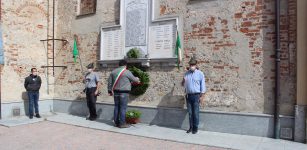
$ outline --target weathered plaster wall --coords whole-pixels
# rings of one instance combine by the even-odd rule
[[[57,24],[57,34],[62,38],[67,39],[69,43],[58,44],[57,47],[58,50],[57,55],[57,63],[64,65],[69,67],[66,69],[57,69],[57,73],[55,77],[55,98],[66,99],[82,99],[86,96],[80,92],[85,88],[82,82],[84,74],[86,70],[86,65],[92,62],[96,62],[99,58],[99,54],[100,28],[103,25],[113,25],[118,23],[119,15],[119,0],[112,0],[106,1],[98,0],[97,3],[96,13],[94,14],[82,16],[76,16],[76,9],[67,9],[70,8],[75,8],[77,5],[77,1],[75,0],[73,1],[59,1],[59,10],[57,14],[59,17]],[[73,39],[75,35],[77,37],[78,49],[80,54],[80,58],[75,64],[72,59]],[[102,90],[105,94],[106,88],[106,78],[108,74],[105,70],[101,70],[100,74],[103,79],[103,88]]]
[[[50,26],[49,21],[48,5],[47,1],[38,0],[1,0],[1,18],[3,38],[3,44],[5,60],[5,64],[2,71],[1,94],[2,102],[23,101],[21,100],[26,99],[25,90],[23,86],[24,78],[30,74],[30,69],[33,67],[38,67],[39,75],[43,78],[43,83],[41,91],[41,99],[45,99],[52,98],[52,95],[47,93],[48,86],[46,81],[47,81],[46,70],[40,67],[47,64],[47,44],[40,41],[47,38],[47,31]]]
[[[190,53],[195,53],[201,61],[200,68],[207,74],[207,86],[209,90],[206,99],[208,109],[253,112],[257,112],[272,113],[274,80],[274,69],[275,13],[274,0],[216,0],[210,1],[166,0],[162,0],[160,6],[160,15],[172,15],[179,14],[184,16],[184,30],[185,54],[187,59]],[[293,114],[293,104],[295,103],[296,49],[296,0],[283,0],[281,7],[281,59],[281,110],[282,114]]]
[[[199,67],[206,73],[207,87],[208,91],[205,98],[206,102],[203,109],[212,110],[269,113],[272,113],[274,80],[274,43],[275,39],[274,24],[274,0],[225,0],[203,1],[173,0],[161,0],[159,4],[160,13],[160,17],[171,16],[178,16],[182,17],[183,25],[184,59],[184,66],[187,66],[190,55],[195,53],[200,62]],[[62,2],[66,4],[59,5],[59,11],[63,24],[59,23],[59,33],[72,41],[72,34],[78,34],[79,47],[84,66],[90,62],[98,60],[99,46],[99,30],[97,25],[106,24],[114,24],[118,18],[118,12],[119,6],[117,1],[102,2],[98,1],[97,13],[95,15],[76,18],[73,11],[65,8],[75,3]],[[281,70],[282,80],[282,100],[281,105],[282,113],[290,115],[293,110],[292,106],[295,99],[295,67],[296,61],[295,16],[295,0],[282,0],[282,19],[281,23],[282,43],[282,66]],[[148,71],[151,77],[151,85],[146,94],[137,98],[131,97],[133,105],[179,107],[183,107],[184,103],[183,94],[183,90],[180,86],[180,81],[184,72],[182,68],[179,72],[176,68],[170,67],[162,67],[158,65],[153,65]],[[76,96],[83,97],[85,95],[79,94],[83,87],[81,83],[80,64],[73,64],[70,53],[72,46],[71,42],[65,51],[68,51],[63,63],[67,63],[70,69],[65,70],[57,84],[59,91],[55,93],[59,97],[71,98]],[[112,68],[99,70],[101,76],[103,80],[103,96],[99,96],[99,101],[112,102],[112,97],[107,96],[106,91],[106,80]],[[87,25],[89,20],[93,20],[90,25]],[[90,28],[96,26],[97,29]]]
[[[274,43],[275,39],[274,24],[274,0],[212,0],[208,1],[200,0],[196,1],[182,0],[160,0],[157,7],[161,17],[172,15],[181,17],[183,26],[179,27],[183,30],[184,67],[186,67],[191,54],[197,54],[200,70],[205,71],[208,91],[205,97],[206,105],[201,107],[207,110],[234,111],[243,112],[272,113],[274,80]],[[67,69],[59,68],[55,70],[56,77],[52,78],[52,70],[48,69],[49,86],[46,85],[46,78],[41,92],[43,97],[47,97],[47,86],[51,95],[55,94],[54,98],[71,100],[84,99],[82,79],[83,73],[86,65],[91,62],[97,62],[99,53],[99,27],[106,25],[113,25],[118,23],[119,17],[119,0],[97,0],[97,13],[91,15],[76,17],[76,0],[70,1],[57,1],[56,16],[56,38],[63,38],[69,42],[56,42],[56,65],[66,65]],[[48,8],[50,13],[52,7],[47,5],[45,1],[31,1],[36,6],[25,6],[29,1],[2,1],[3,35],[5,54],[5,65],[3,69],[2,86],[2,100],[7,101],[20,100],[23,89],[23,80],[32,66],[46,65],[48,48],[48,57],[51,57],[51,42],[46,46],[38,40],[52,37],[51,26],[47,26]],[[281,22],[282,44],[281,81],[282,99],[281,106],[282,114],[289,115],[293,114],[293,105],[295,101],[296,63],[296,0],[282,0],[282,17]],[[184,107],[183,90],[179,84],[185,69],[178,70],[174,67],[167,67],[157,64],[148,69],[151,80],[151,85],[145,94],[137,98],[131,97],[131,105],[178,107]],[[98,98],[99,101],[112,103],[112,97],[107,96],[106,83],[109,73],[114,68],[97,68],[102,79],[103,88],[102,89],[103,95]],[[74,63],[72,58],[73,38],[75,34],[77,38],[79,51],[82,62]],[[46,74],[48,70],[40,69],[42,77]]]

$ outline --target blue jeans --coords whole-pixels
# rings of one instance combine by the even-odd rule
[[[128,94],[130,93],[114,93],[114,121],[116,125],[124,125],[126,123],[125,119],[127,106],[128,100]]]
[[[187,103],[187,107],[189,115],[189,119],[190,129],[194,130],[192,131],[196,131],[198,130],[199,120],[199,108],[200,94],[187,94],[186,97]]]
[[[33,106],[35,109],[35,114],[39,114],[39,108],[38,104],[39,96],[39,92],[37,91],[28,91],[27,94],[28,92],[29,104],[29,116],[33,116]]]

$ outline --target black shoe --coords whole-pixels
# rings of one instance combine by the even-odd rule
[[[38,114],[36,114],[35,116],[36,118],[40,118],[42,117]]]
[[[90,121],[94,121],[98,118],[94,117],[90,117],[89,119]]]
[[[33,116],[31,115],[28,117],[31,119],[33,119]]]
[[[126,124],[122,124],[124,125],[119,125],[119,128],[129,128],[130,126]]]
[[[196,130],[192,131],[192,134],[196,134],[198,131],[199,130]]]
[[[192,132],[192,131],[191,127],[190,129],[185,132],[188,133]]]
[[[96,117],[92,117],[90,116],[85,119],[87,120],[94,121],[98,118]]]

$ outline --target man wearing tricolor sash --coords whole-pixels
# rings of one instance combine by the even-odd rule
[[[125,116],[127,107],[129,93],[131,90],[131,83],[138,83],[140,82],[139,78],[134,76],[126,67],[127,63],[124,59],[119,62],[119,67],[112,71],[108,79],[108,92],[110,96],[114,95],[114,120],[115,126],[121,128],[125,128],[130,127],[126,124],[125,120]]]

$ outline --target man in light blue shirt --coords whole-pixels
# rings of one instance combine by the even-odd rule
[[[182,84],[185,88],[187,104],[187,108],[189,113],[189,119],[190,127],[188,131],[187,129],[187,133],[193,132],[191,133],[195,134],[198,132],[199,116],[199,107],[200,99],[206,91],[205,82],[205,77],[203,72],[197,69],[196,64],[197,66],[197,62],[193,56],[189,62],[190,67],[188,71],[185,73],[184,78],[182,82]]]
[[[100,79],[97,73],[95,72],[94,71],[94,64],[92,63],[87,66],[88,70],[88,72],[85,77],[84,80],[85,86],[85,90],[87,102],[87,104],[89,111],[90,115],[87,119],[91,121],[92,121],[96,120],[98,116],[96,112],[96,105],[97,97],[99,94],[100,83]]]

